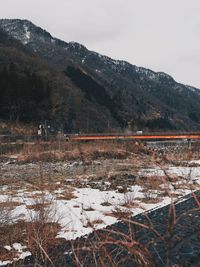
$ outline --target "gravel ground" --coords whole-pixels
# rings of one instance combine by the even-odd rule
[[[95,231],[87,237],[80,238],[72,242],[64,241],[62,246],[52,248],[48,253],[52,259],[56,258],[56,267],[75,266],[93,267],[94,266],[119,266],[124,267],[139,266],[200,266],[200,209],[197,204],[192,195],[188,195],[181,201],[175,203],[175,209],[171,209],[172,205],[148,212],[148,214],[141,214],[131,218],[132,223],[119,222],[102,230]],[[108,190],[111,188],[104,188],[104,184],[98,182],[109,179],[111,187],[117,190],[118,186],[134,183],[139,169],[150,167],[152,164],[149,160],[149,158],[145,156],[142,161],[136,158],[132,159],[115,160],[111,159],[92,161],[88,163],[80,161],[68,162],[35,162],[23,164],[17,164],[15,158],[8,161],[0,162],[0,174],[2,185],[9,184],[9,182],[14,185],[13,181],[20,181],[19,187],[25,186],[33,181],[37,181],[35,178],[42,176],[50,178],[51,182],[55,183],[60,176],[65,185],[69,181],[70,185],[76,187],[79,180],[71,179],[77,177],[85,175],[89,177],[95,173],[97,177],[87,180],[84,185],[84,178],[79,179],[81,182],[80,187],[88,186],[102,190]],[[149,265],[146,265],[137,258],[134,254],[127,250],[127,247],[116,244],[116,241],[123,241],[127,243],[127,239],[129,246],[131,241],[136,240],[139,244],[137,247],[139,251],[145,254],[145,260],[149,261]],[[6,265],[15,267],[54,266],[48,263],[46,265],[37,263],[33,257],[27,257],[23,263],[19,261],[13,265]],[[80,265],[74,263],[74,250],[72,250],[72,244],[78,252],[80,247],[82,249],[77,253],[80,260]],[[99,251],[99,243],[111,240],[111,244],[102,246]],[[110,257],[102,251],[102,247],[109,252]],[[196,195],[200,200],[200,191],[196,191]],[[146,225],[145,228],[138,225],[138,223]],[[89,250],[83,251],[83,247],[90,248]],[[152,227],[154,231],[147,229],[147,228]],[[160,239],[156,233],[159,233]],[[114,230],[118,233],[113,233]],[[128,248],[133,249],[133,246]],[[104,262],[101,262],[102,257]]]

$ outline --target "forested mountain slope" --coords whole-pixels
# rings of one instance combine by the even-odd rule
[[[58,128],[62,125],[66,131],[72,132],[83,131],[98,132],[123,129],[128,127],[134,130],[138,129],[149,130],[200,130],[200,94],[198,89],[178,83],[171,77],[165,73],[153,71],[132,65],[127,62],[113,59],[88,50],[83,45],[73,42],[67,43],[53,37],[49,33],[26,20],[0,20],[0,119],[38,122],[46,119]]]

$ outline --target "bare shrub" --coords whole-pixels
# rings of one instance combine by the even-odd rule
[[[118,217],[116,218],[123,220],[121,219],[128,218],[132,215],[132,211],[131,213],[130,209],[120,208],[122,207],[116,206],[115,205],[114,209],[113,209],[111,214],[115,217]]]
[[[124,197],[122,201],[121,206],[123,206],[127,208],[132,208],[137,207],[139,206],[135,199],[135,192],[128,192],[124,194]]]
[[[48,199],[50,198],[44,195],[39,199],[35,199],[33,203],[27,207],[33,210],[29,212],[30,216],[30,220],[26,224],[26,228],[28,248],[31,252],[36,260],[43,263],[44,265],[49,262],[54,266],[53,262],[50,258],[48,254],[49,252],[49,248],[60,241],[55,239],[60,228],[59,220],[56,216],[56,208],[53,204],[53,199]]]
[[[143,202],[148,203],[156,203],[160,202],[160,198],[158,196],[157,192],[156,192],[153,190],[145,190],[143,191],[144,195]]]
[[[100,204],[103,206],[111,206],[112,205],[112,201],[110,195],[108,194],[104,194],[103,199],[102,198],[103,202]]]
[[[2,202],[0,204],[0,256],[0,260],[4,261],[12,259],[17,256],[14,254],[16,253],[11,250],[9,251],[4,248],[4,246],[12,246],[13,243],[18,242],[23,240],[24,236],[24,225],[21,221],[17,221],[19,218],[19,216],[14,214],[13,211],[20,203],[12,200],[13,199],[9,197]]]

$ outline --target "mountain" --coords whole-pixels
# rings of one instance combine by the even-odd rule
[[[47,120],[56,127],[64,127],[66,131],[74,132],[81,131],[89,131],[98,132],[123,129],[128,127],[134,130],[138,129],[149,130],[200,130],[200,91],[196,88],[178,83],[170,76],[162,72],[157,72],[133,65],[125,61],[112,59],[89,50],[81,44],[74,42],[65,42],[51,36],[51,34],[27,20],[13,19],[15,20],[1,19],[0,24],[0,105],[0,118],[5,119],[37,122]]]

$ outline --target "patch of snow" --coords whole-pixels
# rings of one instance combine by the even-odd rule
[[[199,92],[197,88],[187,85],[185,87],[191,91],[194,92]]]
[[[58,236],[67,239],[74,239],[81,236],[86,235],[92,232],[94,230],[87,223],[98,219],[102,219],[102,223],[93,226],[96,229],[100,229],[112,224],[119,220],[111,215],[113,210],[117,207],[123,208],[120,205],[124,203],[126,196],[129,200],[130,197],[134,201],[140,205],[138,207],[130,208],[129,209],[132,213],[132,215],[136,215],[147,210],[154,208],[163,206],[170,203],[171,199],[167,197],[159,203],[155,204],[150,204],[140,203],[134,199],[140,198],[144,198],[144,195],[141,191],[143,187],[137,186],[132,186],[132,191],[125,194],[112,191],[101,191],[97,189],[85,188],[77,189],[75,193],[77,198],[69,201],[57,201],[57,209],[60,213],[62,230],[59,232]],[[107,206],[102,205],[102,203],[107,201],[111,204]]]
[[[95,69],[95,72],[100,73],[101,73],[101,70]]]
[[[96,229],[104,227],[117,221],[117,219],[109,216],[105,216],[104,213],[112,210],[113,206],[106,207],[101,205],[104,201],[104,199],[111,199],[111,201],[119,201],[119,194],[112,191],[107,192],[103,192],[96,189],[86,188],[83,188],[76,190],[75,195],[78,198],[67,201],[57,201],[57,210],[59,211],[60,215],[63,219],[61,221],[62,229],[58,236],[58,237],[62,237],[68,239],[73,239],[90,233],[94,230],[90,227],[86,227],[88,222],[99,219],[103,220],[104,223],[97,226]]]
[[[143,169],[143,170],[139,172],[140,177],[141,176],[146,176],[144,175],[150,176],[154,175],[155,176],[162,177],[160,176],[165,176],[165,172],[170,175],[179,176],[183,177],[183,178],[197,181],[200,185],[200,167],[176,167],[172,166],[167,168],[162,169],[158,167],[152,168]]]
[[[22,260],[28,256],[31,256],[31,252],[29,251],[23,251],[28,247],[24,246],[23,246],[19,243],[14,243],[13,242],[12,247],[7,245],[3,247],[9,251],[12,251],[13,248],[17,253],[16,252],[16,256],[12,261],[8,260],[10,261],[0,261],[0,266],[3,266],[8,264],[12,264],[12,263],[17,261],[21,259],[22,259]]]
[[[0,259],[0,266],[4,266],[8,264],[11,264],[13,262],[11,261],[1,261]]]
[[[58,197],[63,195],[65,189],[61,187],[50,193],[47,191],[43,192],[44,197],[52,201],[51,202],[55,207],[55,219],[61,224],[61,230],[58,234],[58,236],[69,240],[91,233],[94,229],[100,229],[117,222],[117,218],[113,216],[113,211],[117,207],[123,210],[127,210],[127,209],[123,204],[129,199],[137,205],[128,209],[131,212],[133,216],[145,211],[158,208],[168,204],[172,201],[170,197],[164,197],[157,203],[152,204],[146,203],[142,200],[147,197],[141,186],[135,185],[130,187],[130,192],[126,193],[121,193],[114,191],[100,191],[99,189],[85,188],[81,188],[75,189],[74,194],[75,198],[68,200],[59,199]],[[144,169],[139,172],[140,177],[156,175],[158,178],[165,175],[165,171],[170,175],[180,176],[186,178],[191,177],[192,181],[200,184],[200,167],[178,167],[170,166],[163,170],[158,167]],[[16,217],[21,217],[28,221],[34,216],[35,211],[27,208],[27,205],[33,205],[35,200],[35,196],[41,194],[41,191],[34,191],[32,192],[19,189],[17,194],[11,200],[20,202],[20,205],[14,208],[13,213]],[[190,189],[182,187],[175,190],[174,186],[166,182],[163,182],[163,190],[167,185],[167,189],[174,193],[174,198],[177,199],[179,195],[183,196],[192,192]],[[155,190],[150,190],[151,198],[159,197],[159,191]],[[21,253],[24,248],[17,243],[12,246]],[[81,162],[74,162],[67,165],[70,168],[80,165]],[[0,197],[0,201],[6,201],[9,196],[1,194]],[[91,225],[93,221],[99,221],[98,224],[94,224],[94,228]],[[190,161],[196,163],[200,163],[200,161]],[[10,189],[2,188],[5,191]],[[104,205],[104,203],[109,203],[109,205]],[[189,179],[187,183],[191,183]],[[70,185],[70,179],[68,181]]]
[[[69,43],[69,44],[72,48],[80,50],[82,49],[86,49],[87,48],[83,45],[79,43],[72,41],[70,42]]]
[[[51,43],[53,43],[54,44],[56,40],[53,38],[51,38]]]
[[[190,160],[192,161],[187,161],[187,163],[191,164],[195,163],[193,164],[199,164],[200,166],[200,160]]]
[[[12,249],[12,247],[7,245],[3,247],[5,248],[5,249],[9,251],[13,250]]]
[[[25,251],[27,252],[20,252],[22,253],[18,256],[17,260],[21,259],[25,259],[26,257],[31,256],[31,252],[29,251]]]
[[[19,243],[13,243],[12,246],[16,251],[20,252],[24,251],[22,250],[26,248],[26,246],[23,246]]]
[[[28,43],[30,39],[31,33],[28,29],[27,25],[24,25],[25,34],[24,38],[25,37],[23,41],[24,44],[27,44]]]
[[[85,62],[86,57],[87,56],[83,57],[81,61],[83,65]]]
[[[92,227],[88,226],[88,222],[91,222],[98,219],[102,219],[102,223],[94,226],[95,229],[100,229],[112,224],[118,221],[118,219],[110,215],[115,208],[120,206],[124,201],[124,194],[118,193],[112,191],[102,192],[96,189],[84,188],[76,191],[77,198],[69,201],[57,201],[57,210],[61,213],[61,217],[64,217],[61,221],[62,230],[59,232],[58,236],[69,240],[74,239],[81,236],[87,235],[93,231]],[[170,203],[172,198],[166,196],[163,200],[158,203],[154,204],[140,203],[142,204],[137,207],[127,209],[132,212],[133,216],[145,211],[162,207]],[[140,187],[138,185],[134,193],[134,198],[143,197],[143,195],[140,191]],[[104,206],[100,204],[109,198],[110,206]]]
[[[135,66],[135,70],[137,73],[145,75],[148,79],[155,80],[157,80],[159,78],[158,74],[148,69],[147,69],[140,67]]]
[[[98,53],[96,53],[99,58],[103,58],[104,59],[106,57]]]

